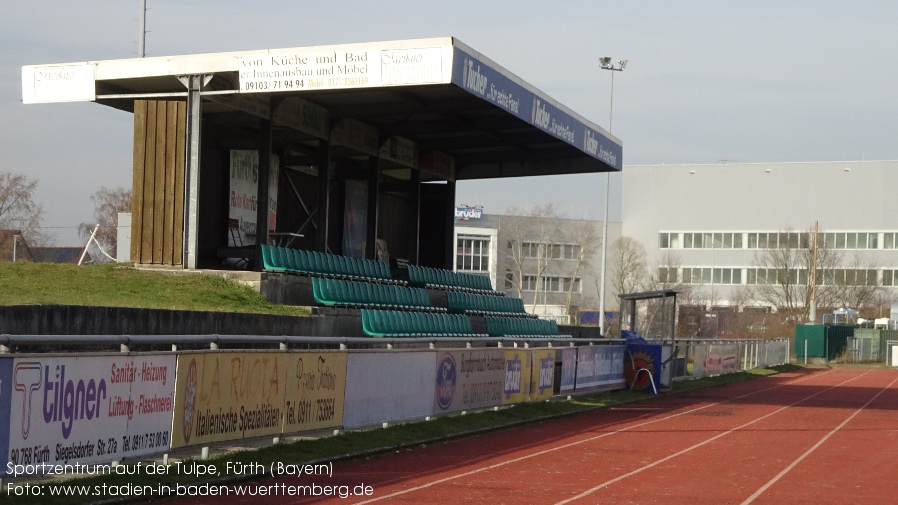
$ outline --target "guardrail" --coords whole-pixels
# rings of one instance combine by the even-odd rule
[[[674,350],[670,365],[673,380],[691,379],[788,363],[790,359],[790,340],[785,338],[769,340],[749,339],[680,339],[653,341],[673,346]]]
[[[277,346],[280,350],[295,349],[382,349],[405,348],[420,348],[437,349],[442,347],[467,348],[494,346],[498,348],[511,347],[535,348],[542,347],[575,347],[579,345],[618,345],[624,343],[623,339],[596,339],[548,336],[544,337],[437,337],[340,337],[208,334],[204,335],[16,335],[2,334],[0,338],[0,354],[15,353],[17,347],[64,346],[66,351],[77,351],[81,348],[101,346],[116,347],[122,352],[130,352],[132,348],[170,346],[173,352],[190,346],[210,349],[243,344]],[[29,348],[23,352],[34,352]]]

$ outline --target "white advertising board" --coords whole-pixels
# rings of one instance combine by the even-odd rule
[[[394,85],[433,84],[449,81],[444,75],[444,65],[451,65],[451,54],[444,57],[445,49],[438,47],[399,49],[383,49],[372,47],[337,47],[300,48],[288,53],[276,54],[253,54],[240,57],[239,62],[240,91],[246,93],[293,92],[307,90],[361,88]]]
[[[22,71],[23,104],[81,101],[92,101],[96,99],[95,88],[95,64],[83,64],[52,65],[42,66],[23,66]]]
[[[231,150],[230,155],[230,183],[229,206],[229,219],[238,225],[238,235],[228,234],[228,241],[231,246],[256,244],[257,205],[268,205],[268,222],[269,230],[275,230],[276,221],[278,186],[279,162],[277,156],[272,156],[269,174],[269,194],[267,204],[258,200],[259,156],[258,151],[252,150]],[[235,237],[239,237],[240,243],[235,243]]]
[[[176,360],[175,355],[154,355],[75,357],[31,357],[15,359],[12,372],[13,393],[10,411],[9,446],[6,461],[15,465],[40,464],[102,463],[167,451],[170,441]]]
[[[501,405],[506,384],[506,358],[504,349],[446,351],[438,354],[434,379],[434,403],[433,410],[436,414]]]
[[[348,429],[376,425],[386,422],[421,419],[432,414],[433,406],[433,378],[436,374],[435,370],[436,360],[434,352],[405,352],[401,353],[383,352],[350,352],[347,363],[345,398],[343,417],[343,426]]]
[[[735,344],[725,345],[714,344],[712,345],[698,345],[694,346],[693,376],[697,378],[724,374],[738,372],[740,368],[739,351],[739,346]]]

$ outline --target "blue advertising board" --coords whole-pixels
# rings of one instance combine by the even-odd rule
[[[626,385],[624,370],[625,346],[606,346],[582,346],[578,348],[577,359],[576,386],[576,392],[601,391],[623,389]]]
[[[573,392],[576,384],[577,349],[578,348],[564,348],[561,353],[562,357],[562,365],[559,391],[562,393],[566,393]]]
[[[619,171],[622,167],[622,146],[614,140],[601,128],[579,117],[536,89],[525,85],[522,80],[505,72],[499,67],[465,50],[456,43],[453,56],[452,83],[494,105],[514,115],[520,119],[550,134]]]

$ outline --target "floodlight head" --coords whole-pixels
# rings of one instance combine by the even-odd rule
[[[611,57],[603,57],[599,59],[599,61],[601,68],[606,69],[612,68],[613,66],[611,62]]]
[[[619,68],[621,71],[624,70],[628,62],[628,60],[627,59],[623,59],[618,61]]]

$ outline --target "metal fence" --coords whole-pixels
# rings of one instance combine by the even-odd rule
[[[677,339],[670,341],[664,341],[664,345],[672,345],[671,373],[674,380],[683,380],[718,375],[788,363],[790,359],[790,341],[786,339],[760,340],[750,339],[727,340],[722,339]]]

